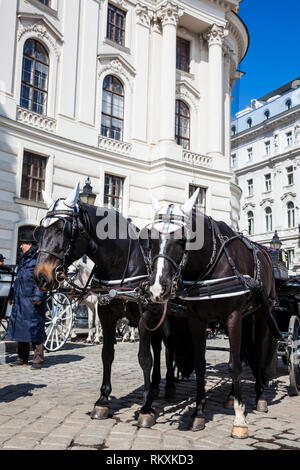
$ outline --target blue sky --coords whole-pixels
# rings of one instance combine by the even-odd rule
[[[240,68],[245,74],[233,91],[234,100],[232,104],[232,115],[244,108],[254,98],[258,98],[300,75],[300,0],[295,0],[243,0],[240,4],[239,14],[249,30],[250,42],[247,54],[241,63]]]

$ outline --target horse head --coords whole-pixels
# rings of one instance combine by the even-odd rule
[[[168,205],[162,205],[152,196],[152,204],[155,214],[155,218],[148,235],[149,241],[149,252],[151,252],[151,271],[149,289],[151,300],[159,303],[168,301],[173,295],[185,264],[187,256],[187,242],[189,241],[191,230],[191,221],[192,209],[198,196],[199,190],[198,188],[190,199],[182,206],[172,204]]]
[[[85,253],[86,245],[83,241],[83,237],[80,237],[80,231],[79,208],[78,203],[80,187],[78,183],[74,190],[70,194],[67,198],[54,201],[43,191],[43,197],[48,209],[46,216],[35,230],[35,237],[40,249],[34,272],[34,280],[41,291],[50,291],[56,289],[62,280],[60,274],[66,271],[68,267],[74,260],[78,259]]]

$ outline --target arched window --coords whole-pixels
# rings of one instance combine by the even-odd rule
[[[185,149],[190,149],[190,114],[188,106],[180,100],[176,100],[176,106],[175,129],[175,141]]]
[[[117,140],[123,140],[124,105],[124,91],[122,83],[115,77],[110,75],[105,77],[103,84],[102,110],[101,127],[101,135]]]
[[[265,214],[266,228],[266,232],[271,232],[272,230],[272,209],[269,207],[268,206],[265,210]]]
[[[289,202],[287,205],[288,221],[288,228],[292,228],[295,227],[295,209],[294,204],[293,202]]]
[[[247,213],[248,223],[248,233],[249,235],[253,235],[254,233],[254,215],[252,211],[250,211]]]
[[[25,42],[23,53],[22,75],[21,88],[20,105],[23,107],[40,114],[46,115],[47,109],[48,82],[49,68],[49,58],[46,49],[37,41],[33,39],[30,39]]]

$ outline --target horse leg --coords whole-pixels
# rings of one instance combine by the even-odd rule
[[[235,438],[248,438],[248,427],[245,418],[245,406],[242,401],[241,390],[241,375],[242,371],[241,354],[241,345],[242,323],[241,314],[237,311],[233,311],[229,316],[226,321],[229,339],[231,355],[230,356],[229,371],[232,378],[234,401],[235,418],[232,430],[231,436]]]
[[[95,404],[91,416],[92,419],[104,419],[108,418],[109,408],[109,396],[111,392],[111,368],[114,357],[114,348],[116,324],[117,318],[108,307],[101,307],[99,310],[103,332],[102,362],[103,364],[103,379],[100,391],[100,397]]]
[[[86,340],[86,343],[92,343],[93,341],[93,331],[94,317],[94,313],[90,306],[86,304],[88,312],[88,336]]]
[[[194,411],[192,414],[192,424],[191,429],[194,431],[199,431],[205,429],[205,417],[204,413],[205,403],[205,372],[206,366],[205,357],[206,335],[206,322],[202,321],[199,317],[190,316],[189,319],[189,326],[193,341],[194,353],[194,365],[196,377],[196,406]]]
[[[93,313],[95,325],[95,330],[94,343],[96,344],[100,344],[102,336],[102,330],[100,320],[96,310],[96,302],[97,301],[93,302]]]
[[[129,341],[131,342],[135,342],[135,329],[132,325],[130,328],[130,336]]]
[[[155,412],[152,406],[154,396],[150,378],[151,370],[153,362],[151,353],[150,342],[151,334],[145,329],[144,324],[145,320],[149,326],[152,318],[151,313],[146,311],[140,319],[138,325],[140,338],[139,347],[138,357],[139,363],[143,371],[144,378],[144,382],[143,405],[140,411],[137,426],[142,427],[149,428],[155,424]]]
[[[156,331],[151,334],[151,344],[153,351],[153,364],[152,377],[151,386],[153,394],[153,399],[154,399],[158,398],[159,394],[159,386],[161,379],[161,365],[160,361],[161,357],[161,335],[160,331]]]

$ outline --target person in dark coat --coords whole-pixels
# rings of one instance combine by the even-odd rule
[[[32,229],[24,232],[20,240],[20,247],[23,254],[17,268],[17,276],[12,290],[9,296],[9,302],[12,306],[12,309],[7,332],[7,338],[18,342],[17,349],[18,359],[9,365],[28,365],[28,361],[30,350],[30,343],[32,343],[34,354],[31,369],[40,369],[44,361],[44,355],[43,344],[46,338],[45,329],[46,294],[41,292],[37,287],[33,278],[33,272],[38,254],[38,247],[34,241]]]

